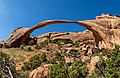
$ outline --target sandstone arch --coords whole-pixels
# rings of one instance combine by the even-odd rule
[[[41,22],[38,24],[30,28],[19,28],[14,31],[10,36],[6,42],[8,44],[12,47],[19,46],[20,46],[20,45],[25,43],[29,37],[30,34],[37,29],[41,28],[42,27],[47,26],[51,24],[64,23],[72,23],[81,25],[85,27],[92,32],[95,39],[96,45],[97,46],[100,48],[111,48],[115,45],[113,44],[120,44],[120,34],[119,36],[120,31],[119,33],[120,27],[119,28],[120,24],[120,18],[116,16],[112,16],[108,14],[102,14],[101,16],[97,16],[95,20],[91,20],[79,21],[61,20],[49,20]]]

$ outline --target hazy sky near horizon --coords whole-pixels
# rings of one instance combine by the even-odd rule
[[[100,15],[103,13],[109,13],[113,15],[120,15],[120,0],[0,0],[0,40],[6,40],[13,30],[14,30],[18,27],[30,27],[42,21],[52,19],[56,19],[73,20],[85,20],[94,19],[96,15],[97,16]],[[82,31],[86,29],[86,28],[83,27],[75,24],[56,24],[54,25],[50,25],[46,27],[40,28],[42,29],[37,30],[32,33],[33,34],[36,36],[49,32],[69,32]]]

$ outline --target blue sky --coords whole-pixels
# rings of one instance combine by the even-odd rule
[[[0,0],[0,40],[6,40],[13,30],[17,28],[18,27],[30,27],[42,21],[50,19],[58,19],[75,20],[82,20],[93,19],[96,17],[94,16],[100,15],[103,13],[110,13],[114,15],[119,15],[120,13],[120,0]],[[56,24],[54,25],[50,25],[46,27],[44,27],[40,29],[33,32],[32,34],[36,36],[49,32],[69,32],[82,31],[86,29],[86,28],[83,27],[75,24]]]

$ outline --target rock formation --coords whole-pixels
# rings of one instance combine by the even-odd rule
[[[10,36],[6,42],[6,43],[12,47],[20,46],[21,44],[25,44],[29,37],[31,33],[35,30],[40,28],[51,24],[64,23],[73,23],[78,24],[85,27],[90,31],[92,32],[95,40],[96,46],[100,48],[113,48],[114,46],[114,44],[119,44],[120,46],[120,37],[119,33],[120,35],[119,29],[120,31],[120,17],[116,16],[113,16],[109,14],[102,14],[101,16],[97,16],[95,20],[91,20],[77,21],[61,20],[49,20],[41,22],[38,24],[30,28],[19,28],[14,31]]]
[[[89,74],[92,74],[93,73],[95,68],[96,68],[96,65],[99,60],[99,56],[95,56],[94,58],[93,56],[90,62],[91,63],[88,63],[87,67],[89,71],[88,70]]]
[[[52,40],[64,39],[73,41],[73,42],[77,41],[82,42],[86,42],[86,41],[90,42],[94,42],[94,38],[92,32],[88,30],[86,30],[82,32],[68,32],[70,33],[66,32],[52,32],[41,35],[37,37],[38,39],[37,38],[37,43],[43,42],[44,41],[48,39],[49,38]]]
[[[49,71],[48,66],[50,66],[49,63],[48,65],[44,65],[37,68],[31,72],[30,71],[29,78],[48,78]]]

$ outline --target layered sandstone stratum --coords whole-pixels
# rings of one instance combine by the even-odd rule
[[[102,48],[113,48],[115,44],[120,44],[120,37],[119,33],[120,35],[119,29],[120,31],[120,17],[118,16],[113,16],[109,14],[102,14],[101,16],[97,16],[96,19],[92,20],[77,21],[63,20],[49,20],[41,22],[38,24],[30,28],[19,28],[12,32],[12,33],[8,39],[7,39],[6,43],[10,45],[8,46],[15,47],[22,45],[20,44],[25,44],[29,38],[30,34],[37,29],[41,28],[42,27],[47,26],[51,24],[64,23],[73,23],[86,27],[88,30],[89,31],[93,33],[89,36],[85,35],[82,35],[88,37],[93,36],[93,38],[95,41],[97,47]],[[90,32],[86,33],[89,34],[89,33]]]

